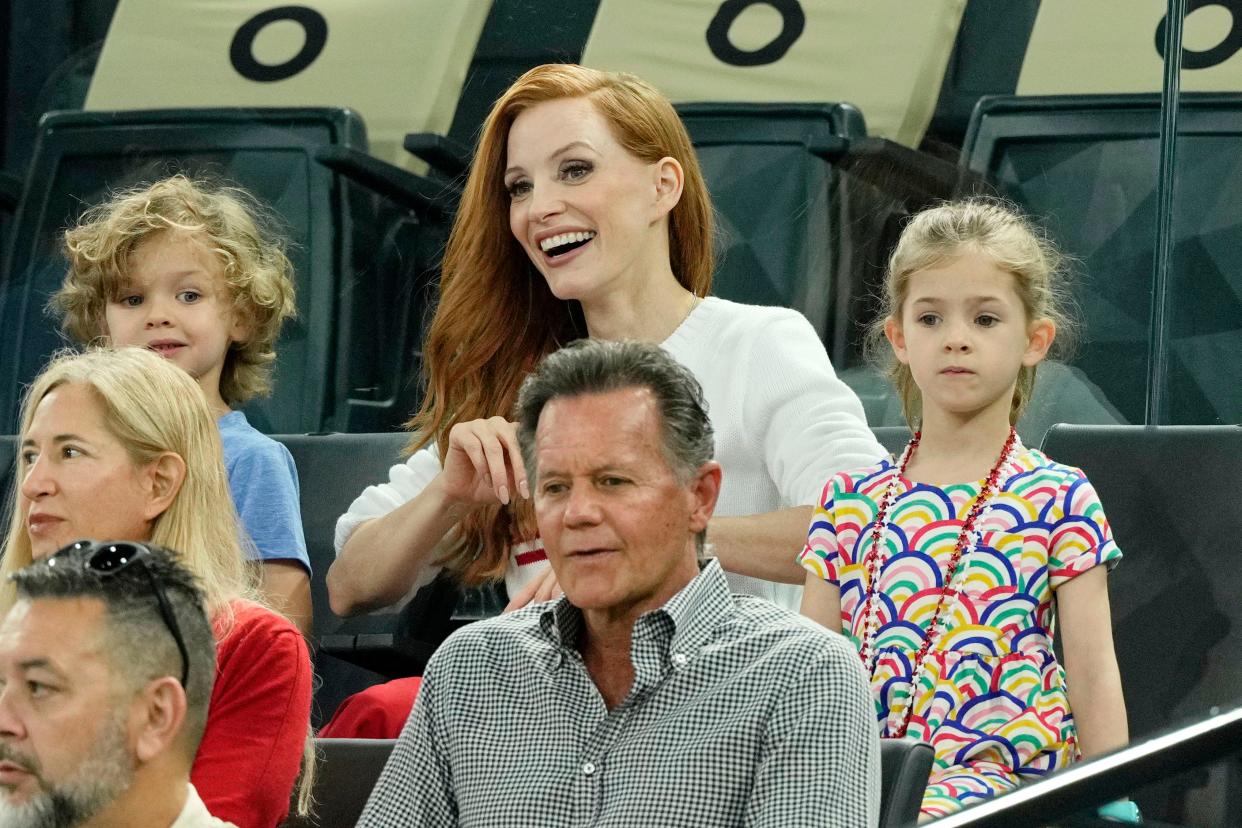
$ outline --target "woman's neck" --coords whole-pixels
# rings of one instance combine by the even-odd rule
[[[969,416],[959,416],[933,409],[924,411],[920,442],[906,470],[906,476],[913,481],[934,484],[953,484],[983,479],[997,463],[1010,429],[1008,399],[1004,407],[993,407]]]
[[[629,279],[626,288],[581,303],[589,335],[593,338],[612,340],[630,339],[656,343],[664,342],[680,325],[699,300],[679,283],[668,268],[662,273],[644,280]]]

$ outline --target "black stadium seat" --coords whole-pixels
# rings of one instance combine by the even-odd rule
[[[836,358],[835,339],[849,334],[847,319],[830,317],[848,312],[848,284],[838,281],[851,250],[842,240],[847,216],[840,177],[832,164],[846,151],[849,139],[865,137],[866,129],[862,114],[850,104],[789,104],[697,103],[676,106],[698,154],[719,221],[720,255],[712,293],[733,301],[792,307],[804,313]]]
[[[1155,254],[1160,115],[1160,96],[1156,94],[1125,95],[1007,96],[984,98],[977,104],[960,160],[1039,219],[1062,248],[1077,260],[1074,286],[1087,334],[1075,362],[1128,423],[1145,422],[1151,327],[1151,276]],[[1242,383],[1220,381],[1219,366],[1237,361],[1242,351],[1242,201],[1235,196],[1242,185],[1242,161],[1237,150],[1242,136],[1242,93],[1184,93],[1180,96],[1168,304],[1169,364],[1164,382],[1167,407],[1159,421],[1174,423],[1230,423],[1242,421]],[[1059,418],[1062,422],[1104,422],[1068,412]]]
[[[282,828],[354,828],[396,740],[338,739],[316,739],[318,762],[313,792],[315,806],[310,818],[297,817],[292,813],[282,824]]]
[[[911,438],[911,432],[907,426],[873,426],[871,430],[883,447],[895,457],[899,456]]]
[[[1242,702],[1242,568],[1238,564],[1242,541],[1242,514],[1237,493],[1242,489],[1242,426],[1091,426],[1057,425],[1050,430],[1041,448],[1055,460],[1083,469],[1096,488],[1124,558],[1111,575],[1109,587],[1114,635],[1132,739],[1140,739],[1176,725],[1184,725]],[[1158,820],[1169,806],[1161,799],[1139,799],[1145,813]]]
[[[450,621],[459,593],[448,581],[438,581],[421,591],[403,612],[380,612],[342,619],[330,611],[325,578],[334,557],[334,524],[366,486],[387,480],[389,467],[398,461],[409,434],[402,432],[368,434],[283,435],[274,437],[288,447],[298,468],[302,521],[312,568],[313,640],[316,645],[316,671],[321,682],[316,695],[315,724],[321,724],[347,695],[393,676],[418,675],[436,645],[451,631]]]
[[[933,763],[934,755],[931,745],[914,739],[881,739],[881,807],[879,828],[904,828],[917,824],[921,804]]]
[[[4,498],[1,502],[8,504],[14,502],[11,487],[15,479],[15,466],[17,451],[17,437],[10,435],[0,436],[0,497]]]

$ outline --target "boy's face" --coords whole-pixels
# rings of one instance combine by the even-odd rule
[[[165,230],[140,243],[131,256],[129,266],[130,283],[105,308],[106,332],[114,345],[135,345],[148,348],[171,360],[190,374],[201,386],[214,408],[226,408],[219,391],[221,373],[231,344],[245,340],[246,328],[233,309],[219,260],[192,235]]]

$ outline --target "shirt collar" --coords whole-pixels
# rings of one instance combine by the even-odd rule
[[[717,559],[711,558],[699,563],[700,573],[662,607],[645,613],[635,623],[633,637],[637,639],[663,636],[670,639],[669,652],[693,654],[709,641],[713,632],[733,606],[733,599],[724,573]],[[563,596],[540,613],[539,626],[544,636],[554,645],[563,650],[575,650],[584,624],[581,611]]]

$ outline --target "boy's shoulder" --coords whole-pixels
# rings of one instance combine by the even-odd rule
[[[292,456],[284,445],[259,431],[252,426],[241,411],[233,410],[219,418],[217,422],[222,444],[226,466],[232,469],[236,463],[243,459],[260,462],[267,461],[277,461],[282,464],[292,463]]]

